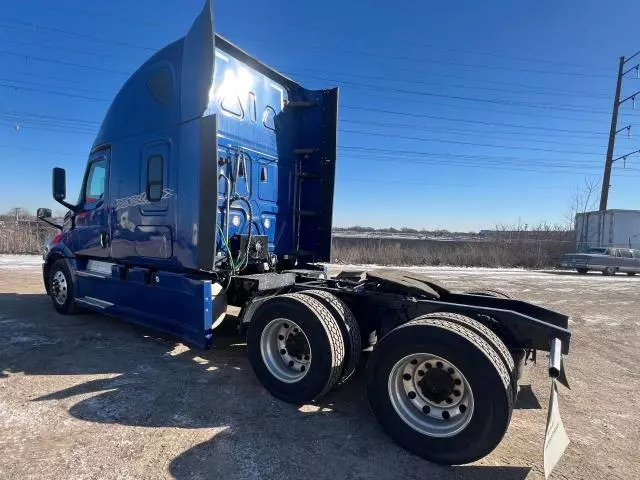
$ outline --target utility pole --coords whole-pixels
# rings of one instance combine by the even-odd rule
[[[621,104],[630,99],[632,100],[635,108],[635,98],[640,92],[639,91],[622,100],[620,100],[623,77],[630,71],[635,69],[640,77],[640,65],[636,65],[630,68],[625,71],[624,68],[627,63],[635,57],[640,54],[640,50],[626,60],[624,56],[620,57],[616,88],[612,113],[611,125],[603,176],[599,210],[602,211],[607,209],[608,197],[610,185],[611,172],[614,161],[613,156],[615,145],[616,134],[625,129],[630,130],[630,125],[617,131],[617,126],[619,107]],[[615,160],[623,158],[626,160],[627,155]]]

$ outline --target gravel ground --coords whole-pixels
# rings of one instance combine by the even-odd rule
[[[55,313],[43,291],[37,257],[0,257],[0,479],[49,478],[142,478],[273,479],[292,478],[337,479],[480,478],[503,479],[541,478],[542,449],[549,385],[543,363],[527,368],[521,396],[505,439],[495,451],[474,465],[455,467],[437,466],[404,452],[382,433],[367,408],[362,375],[317,403],[298,408],[275,400],[256,381],[246,358],[244,341],[227,331],[217,335],[213,351],[195,350],[141,328],[99,315],[62,316]],[[570,314],[574,338],[566,364],[572,391],[560,387],[560,409],[571,443],[553,478],[640,478],[640,456],[636,453],[640,435],[640,380],[638,371],[640,322],[640,278],[491,269],[423,268],[454,289],[496,286],[522,298]]]

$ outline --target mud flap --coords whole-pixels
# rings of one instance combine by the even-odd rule
[[[543,452],[544,460],[544,470],[545,478],[548,478],[550,474],[562,457],[569,443],[569,439],[561,419],[558,402],[557,384],[555,379],[559,378],[562,383],[568,386],[561,356],[561,342],[558,338],[551,340],[549,362],[549,372],[551,379],[551,388],[548,411]]]

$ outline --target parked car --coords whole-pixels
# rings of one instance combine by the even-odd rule
[[[600,271],[605,275],[613,275],[618,272],[634,275],[640,272],[640,250],[624,248],[603,247],[589,249],[586,253],[581,253],[565,254],[562,258],[559,265],[562,268],[576,269],[579,274],[586,274],[589,270]]]

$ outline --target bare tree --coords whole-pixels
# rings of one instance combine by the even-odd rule
[[[568,203],[567,211],[565,215],[568,230],[574,230],[576,226],[575,224],[576,214],[586,212],[595,209],[597,201],[596,194],[599,184],[599,180],[592,177],[585,177],[583,183],[577,186]]]

